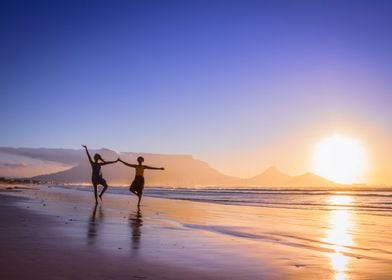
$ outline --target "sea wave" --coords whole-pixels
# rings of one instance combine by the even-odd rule
[[[145,187],[144,196],[192,201],[225,204],[277,208],[304,209],[330,210],[345,209],[355,211],[365,211],[371,214],[384,215],[392,215],[392,188],[363,188],[355,190],[351,189],[342,190],[341,188],[312,189],[308,188],[259,188],[255,189],[249,188],[178,188],[156,187]],[[130,195],[128,188],[122,187],[111,187],[107,192],[122,195]],[[84,186],[73,186],[71,187],[84,191],[91,191],[91,188]],[[65,186],[64,187],[68,188],[72,186]]]

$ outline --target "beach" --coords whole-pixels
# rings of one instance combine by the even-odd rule
[[[342,208],[332,210],[271,208],[242,205],[233,205],[147,197],[143,197],[142,206],[138,211],[136,197],[110,193],[105,194],[103,201],[95,207],[92,192],[82,191],[76,189],[42,185],[3,185],[0,192],[0,279],[204,279],[389,279],[392,272],[392,243],[389,230],[392,225],[392,215],[355,211]]]

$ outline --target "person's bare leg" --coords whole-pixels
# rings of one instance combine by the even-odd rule
[[[94,186],[94,193],[95,199],[95,203],[98,204],[98,189],[97,191],[98,186],[96,184],[92,185]]]
[[[99,197],[101,200],[102,202],[102,197],[104,193],[107,189],[108,187],[107,183],[103,184],[104,187],[99,196]]]
[[[138,205],[137,203],[138,208],[140,208],[140,204],[142,196],[143,195],[138,195]]]

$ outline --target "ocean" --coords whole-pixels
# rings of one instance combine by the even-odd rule
[[[335,188],[320,188],[316,189],[308,188],[212,188],[178,188],[156,187],[145,187],[143,196],[172,199],[224,204],[231,205],[239,205],[276,208],[323,210],[332,210],[343,209],[361,211],[376,215],[392,215],[392,187],[353,187],[349,189]],[[108,193],[124,195],[131,195],[127,187],[109,187]],[[92,191],[92,187],[82,186],[63,186],[67,188],[72,187],[84,191]]]

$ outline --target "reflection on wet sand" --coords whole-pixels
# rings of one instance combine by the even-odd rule
[[[98,206],[97,204],[93,207],[89,220],[88,227],[88,231],[87,233],[88,237],[89,245],[91,245],[95,244],[95,241],[98,234],[98,228],[101,221],[103,220],[104,216],[103,210],[101,205],[99,205],[98,214],[97,216],[97,210]]]
[[[141,234],[141,228],[143,224],[142,215],[142,214],[139,207],[138,210],[135,212],[130,213],[129,218],[129,224],[131,228],[132,232],[132,248],[136,250],[138,250],[140,246]]]
[[[346,245],[347,246],[353,246],[353,241],[350,232],[353,226],[353,220],[352,213],[345,209],[336,209],[331,211],[329,223],[329,226],[327,230],[325,241],[331,244],[335,252],[333,253],[328,253],[328,257],[330,258],[332,268],[334,272],[334,280],[343,280],[347,279],[346,273],[348,264],[350,260],[350,258],[342,253]],[[335,196],[331,196],[328,201],[330,205],[338,205],[343,206],[348,205],[352,203],[352,198],[349,196],[341,196],[337,195]]]

